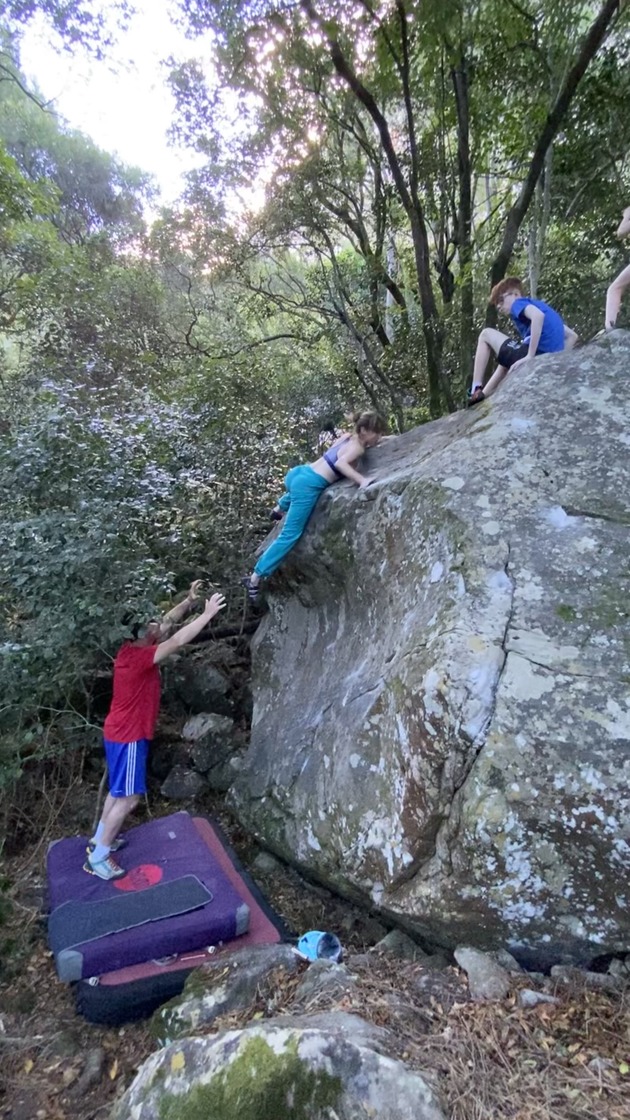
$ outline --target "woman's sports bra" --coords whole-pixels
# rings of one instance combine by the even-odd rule
[[[351,439],[350,434],[334,446],[328,449],[322,456],[324,460],[339,478],[343,478],[344,476],[340,470],[336,467],[337,460],[340,452],[346,443]]]

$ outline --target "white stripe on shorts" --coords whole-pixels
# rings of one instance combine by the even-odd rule
[[[128,743],[126,778],[125,792],[127,797],[133,795],[134,790],[137,752],[137,741]]]

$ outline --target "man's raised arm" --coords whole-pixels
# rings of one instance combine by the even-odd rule
[[[222,594],[217,593],[212,596],[210,600],[206,600],[204,610],[201,615],[184,626],[176,633],[158,645],[155,652],[154,664],[158,664],[164,660],[170,655],[193,640],[216,614],[226,606],[225,599]]]
[[[164,615],[160,623],[160,631],[165,635],[170,633],[174,625],[183,620],[194,606],[198,599],[201,586],[203,582],[202,580],[195,580],[191,585],[185,599],[175,606]]]

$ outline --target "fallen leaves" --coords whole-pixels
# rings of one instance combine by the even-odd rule
[[[531,1009],[519,1009],[512,998],[501,1003],[476,1003],[451,1009],[440,1035],[432,1034],[413,1056],[418,1067],[425,1071],[432,1068],[439,1072],[448,1098],[450,1120],[508,1120],[594,1120],[628,1120],[628,1043],[630,1039],[630,998],[602,992],[564,990],[559,1006],[539,1005]]]

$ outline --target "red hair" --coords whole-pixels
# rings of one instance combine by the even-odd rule
[[[522,281],[517,277],[508,277],[498,282],[493,288],[490,294],[489,302],[495,306],[508,292],[516,292],[519,296],[523,296],[523,288]]]

